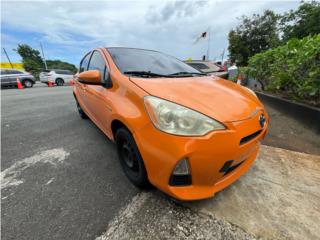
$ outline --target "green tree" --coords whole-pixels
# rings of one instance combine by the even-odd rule
[[[320,107],[320,33],[319,35],[309,36],[299,40],[295,38],[291,39],[285,44],[258,54],[250,58],[246,74],[250,77],[257,79],[261,84],[264,90],[276,93],[289,98],[301,101],[305,101],[316,106]]]
[[[59,60],[48,60],[46,62],[49,70],[50,69],[58,69],[69,70],[74,73],[78,72],[77,71],[77,69],[75,65]]]
[[[280,42],[279,37],[278,27],[279,23],[279,16],[270,10],[266,10],[263,14],[264,15],[254,14],[251,18],[244,15],[241,19],[241,23],[234,29],[229,32],[229,47],[228,47],[230,59],[238,65],[243,66],[247,65],[249,57],[253,56],[257,53],[259,53],[274,47],[278,46]]]
[[[28,45],[26,44],[19,44],[17,48],[17,51],[20,56],[21,56],[24,69],[27,71],[31,72],[36,78],[38,78],[40,70],[40,69],[44,67],[44,63],[40,55],[40,53],[38,50],[34,49]]]
[[[320,33],[320,2],[313,1],[309,2],[302,2],[297,10],[288,12],[282,15],[280,24],[283,32],[283,36],[282,38],[284,42],[285,42],[292,38],[296,38],[300,39],[309,35],[315,35]]]

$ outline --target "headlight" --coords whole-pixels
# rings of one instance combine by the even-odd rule
[[[211,131],[216,130],[220,130],[225,129],[225,126],[217,121],[206,116],[200,113],[177,104],[156,97],[150,96],[146,96],[144,100],[147,111],[154,125],[160,130],[171,134],[185,136],[201,136],[206,134]]]

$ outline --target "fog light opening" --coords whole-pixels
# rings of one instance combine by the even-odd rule
[[[185,158],[178,162],[178,163],[175,167],[170,178],[170,180],[169,184],[172,186],[184,186],[191,185],[191,176],[189,164],[188,159]]]

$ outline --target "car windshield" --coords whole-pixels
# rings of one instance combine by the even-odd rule
[[[123,73],[126,74],[154,77],[174,77],[185,76],[204,75],[194,68],[179,60],[175,58],[165,54],[155,51],[139,49],[125,48],[107,48],[119,70]]]

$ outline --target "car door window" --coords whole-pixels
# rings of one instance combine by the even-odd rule
[[[7,70],[7,73],[6,74],[10,75],[14,74],[13,71],[14,70],[9,70],[11,69]]]
[[[73,75],[73,73],[72,72],[67,70],[64,70],[62,71],[64,75]]]
[[[96,70],[100,71],[101,77],[101,82],[106,82],[106,81],[108,78],[108,73],[105,61],[101,54],[97,51],[94,51],[90,60],[90,61],[89,65],[88,70]]]
[[[3,70],[0,71],[0,75],[4,75],[9,73],[7,73],[8,71],[3,69]]]

